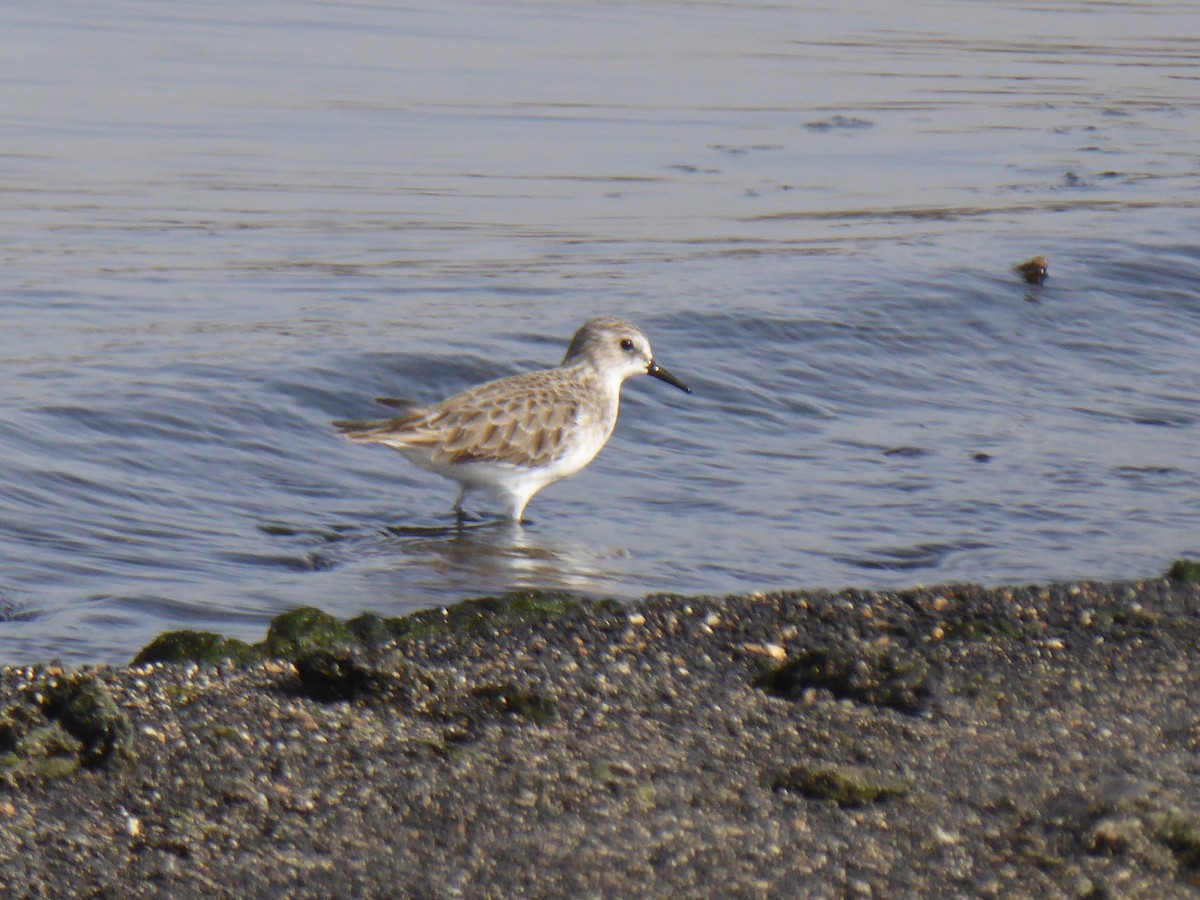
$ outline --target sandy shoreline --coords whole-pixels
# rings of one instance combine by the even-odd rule
[[[660,597],[620,606],[551,595],[512,596],[394,620],[365,616],[347,626],[311,611],[281,619],[261,647],[191,636],[188,649],[243,659],[58,670],[33,667],[0,669],[0,894],[7,896],[405,896],[430,897],[695,896],[1194,896],[1200,882],[1200,590],[1177,569],[1175,578],[986,589],[960,585],[898,591],[788,592],[725,597]]]

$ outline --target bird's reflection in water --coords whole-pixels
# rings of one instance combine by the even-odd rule
[[[600,551],[585,546],[549,541],[519,525],[504,521],[492,520],[429,526],[389,526],[386,530],[394,542],[393,549],[401,551],[405,566],[417,564],[444,580],[447,587],[456,586],[463,590],[491,592],[519,588],[562,590],[591,593],[613,593],[618,576],[612,569],[614,563],[629,554],[620,550]]]

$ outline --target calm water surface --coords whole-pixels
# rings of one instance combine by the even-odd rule
[[[847,3],[534,3],[110,2],[83,4],[8,3],[0,13],[0,348],[5,376],[0,386],[0,660],[124,660],[159,630],[204,627],[257,640],[269,616],[299,604],[389,614],[516,586],[560,587],[625,598],[650,591],[727,592],[782,586],[894,586],[950,580],[998,582],[1153,574],[1200,544],[1200,13],[1192,2],[880,0]],[[535,498],[528,527],[444,535],[456,489],[383,449],[352,446],[332,433],[330,419],[381,414],[370,398],[383,394],[433,401],[477,381],[556,363],[574,327],[595,314],[625,315],[645,327],[662,362],[696,389],[691,398],[647,378],[629,383],[616,435],[591,468]],[[1051,279],[1031,289],[1009,267],[1039,252],[1050,256]]]

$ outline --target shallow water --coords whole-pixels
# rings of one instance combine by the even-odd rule
[[[3,261],[0,512],[0,660],[124,660],[161,629],[196,626],[258,639],[269,616],[298,604],[390,614],[513,586],[562,587],[623,598],[651,591],[726,592],[781,586],[892,586],[950,580],[992,582],[1148,575],[1200,547],[1200,248],[1199,14],[1190,2],[1105,2],[611,3],[264,3],[104,3],[81,10],[22,3],[1,10]],[[352,446],[333,434],[330,419],[382,414],[378,394],[434,400],[477,381],[556,363],[574,327],[596,313],[628,316],[646,329],[660,361],[695,388],[690,398],[648,378],[628,383],[617,434],[590,468],[533,499],[528,527],[445,531],[456,489],[383,449]],[[1050,256],[1050,280],[1030,288],[1009,267],[1039,252]]]

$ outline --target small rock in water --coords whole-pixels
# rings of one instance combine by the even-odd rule
[[[1013,267],[1013,270],[1022,276],[1026,283],[1034,285],[1042,285],[1048,276],[1048,258],[1044,255],[1038,255],[1025,262]]]

